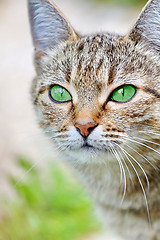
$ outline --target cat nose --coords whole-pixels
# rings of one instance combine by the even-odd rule
[[[89,135],[97,126],[95,123],[91,123],[83,124],[76,123],[75,126],[78,131],[79,133],[80,131],[80,134],[84,137],[88,137]]]

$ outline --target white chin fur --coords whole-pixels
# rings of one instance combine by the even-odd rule
[[[109,151],[107,155],[105,151],[104,151],[92,148],[80,148],[82,149],[72,150],[68,151],[67,154],[69,156],[69,160],[79,164],[81,164],[88,163],[86,164],[94,163],[98,164],[107,163],[111,158],[111,153],[110,155]]]
[[[84,139],[83,138],[78,132],[75,127],[71,127],[68,133],[69,137],[68,143],[70,144],[70,147],[68,151],[67,150],[67,155],[70,157],[69,160],[72,161],[79,163],[104,163],[108,161],[111,157],[111,153],[108,151],[107,150],[107,145],[106,148],[105,148],[99,145],[97,139],[99,139],[103,137],[101,135],[103,132],[100,127],[98,127],[89,135],[87,143],[92,146],[94,147],[83,147],[84,143]]]

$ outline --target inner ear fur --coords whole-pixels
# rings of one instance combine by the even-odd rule
[[[62,13],[57,7],[51,0],[28,0],[29,20],[30,18],[31,31],[34,45],[36,50],[39,52],[38,55],[39,58],[49,50],[55,47],[62,42],[69,41],[75,41],[79,38],[77,34],[69,22]]]

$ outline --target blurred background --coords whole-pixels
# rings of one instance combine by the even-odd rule
[[[60,163],[57,154],[52,151],[52,146],[38,128],[30,96],[30,90],[31,82],[35,74],[32,62],[33,49],[28,21],[27,6],[26,0],[0,0],[0,240],[14,240],[27,239],[42,240],[84,240],[101,239],[97,232],[100,231],[99,223],[93,215],[93,209],[91,201],[64,165]],[[79,32],[83,34],[98,32],[113,32],[124,34],[129,30],[136,20],[142,8],[147,1],[145,0],[55,0],[55,2],[69,20],[74,28]],[[36,165],[32,170],[28,172],[34,165]]]

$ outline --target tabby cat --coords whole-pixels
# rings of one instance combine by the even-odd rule
[[[35,67],[37,75],[32,84],[32,97],[40,125],[59,150],[63,152],[64,157],[73,167],[78,177],[94,200],[97,211],[106,228],[116,239],[137,240],[160,240],[160,0],[150,0],[142,12],[133,28],[124,36],[106,33],[94,34],[90,36],[82,36],[77,33],[57,7],[49,0],[28,0],[29,14],[32,34],[35,50]]]

